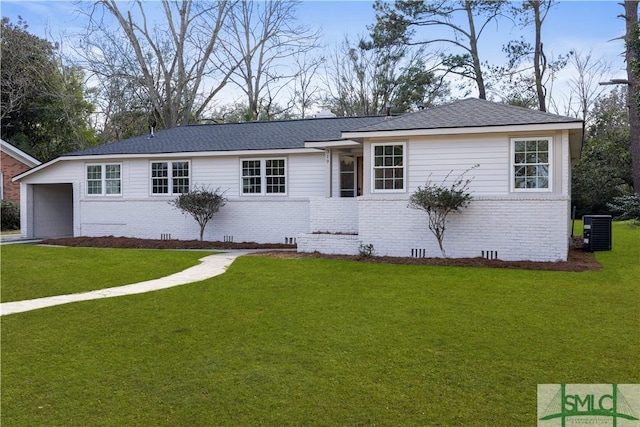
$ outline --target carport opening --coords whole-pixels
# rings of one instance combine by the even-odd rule
[[[68,237],[73,236],[73,188],[72,184],[34,184],[32,187],[32,198],[33,238]]]

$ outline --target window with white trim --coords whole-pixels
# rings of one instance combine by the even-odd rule
[[[151,162],[151,193],[154,195],[170,195],[187,193],[190,189],[190,165],[188,161],[163,161],[161,162]]]
[[[372,144],[372,192],[401,192],[405,191],[405,143],[385,143],[383,144]]]
[[[257,195],[286,194],[286,159],[282,158],[276,159],[247,159],[241,161],[241,186],[243,195]]]
[[[551,191],[551,174],[552,138],[537,138],[524,138],[512,139],[512,187],[514,191]]]
[[[87,164],[86,170],[87,195],[95,196],[100,195],[121,195],[121,164]]]

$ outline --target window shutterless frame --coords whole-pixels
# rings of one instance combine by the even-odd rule
[[[549,137],[526,137],[524,138],[512,138],[510,142],[511,147],[510,150],[511,156],[510,175],[511,191],[516,192],[551,192],[553,183],[553,138]]]
[[[287,163],[286,158],[253,158],[249,159],[240,159],[240,184],[242,196],[259,196],[272,195],[283,196],[287,195]]]
[[[168,196],[186,193],[190,191],[190,182],[191,168],[190,161],[186,160],[175,160],[171,161],[150,161],[150,192],[152,196]]]
[[[402,193],[406,192],[406,142],[390,142],[388,143],[373,143],[371,147],[371,189],[372,193]]]
[[[85,164],[86,182],[86,196],[121,196],[122,192],[122,163],[103,163],[99,164]]]

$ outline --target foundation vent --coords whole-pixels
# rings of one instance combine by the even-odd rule
[[[484,258],[490,260],[497,260],[498,258],[498,252],[496,251],[484,251],[483,249],[482,254],[482,258]]]
[[[411,249],[411,257],[416,258],[424,258],[427,256],[426,249]]]
[[[231,242],[229,243],[233,242],[233,236],[231,235],[225,235],[223,236],[223,240],[226,244],[226,242]]]
[[[171,234],[169,233],[161,233],[161,240],[166,241],[171,240]]]
[[[285,244],[295,245],[296,243],[296,238],[292,237],[285,237]]]

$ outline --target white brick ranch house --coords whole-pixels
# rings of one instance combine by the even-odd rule
[[[167,234],[174,239],[193,239],[198,237],[198,225],[167,203],[178,194],[200,184],[226,191],[228,202],[206,228],[205,240],[268,243],[297,242],[299,251],[357,254],[360,244],[372,244],[377,255],[404,256],[441,256],[435,239],[427,228],[426,213],[406,207],[411,193],[429,179],[439,183],[450,171],[452,178],[476,164],[470,189],[473,199],[468,208],[449,217],[444,243],[449,257],[495,257],[505,260],[566,261],[570,235],[570,170],[581,149],[583,126],[582,120],[476,99],[468,99],[396,117],[336,117],[283,121],[183,126],[63,155],[16,177],[22,189],[22,237],[37,238],[60,236],[121,236],[158,239]]]

